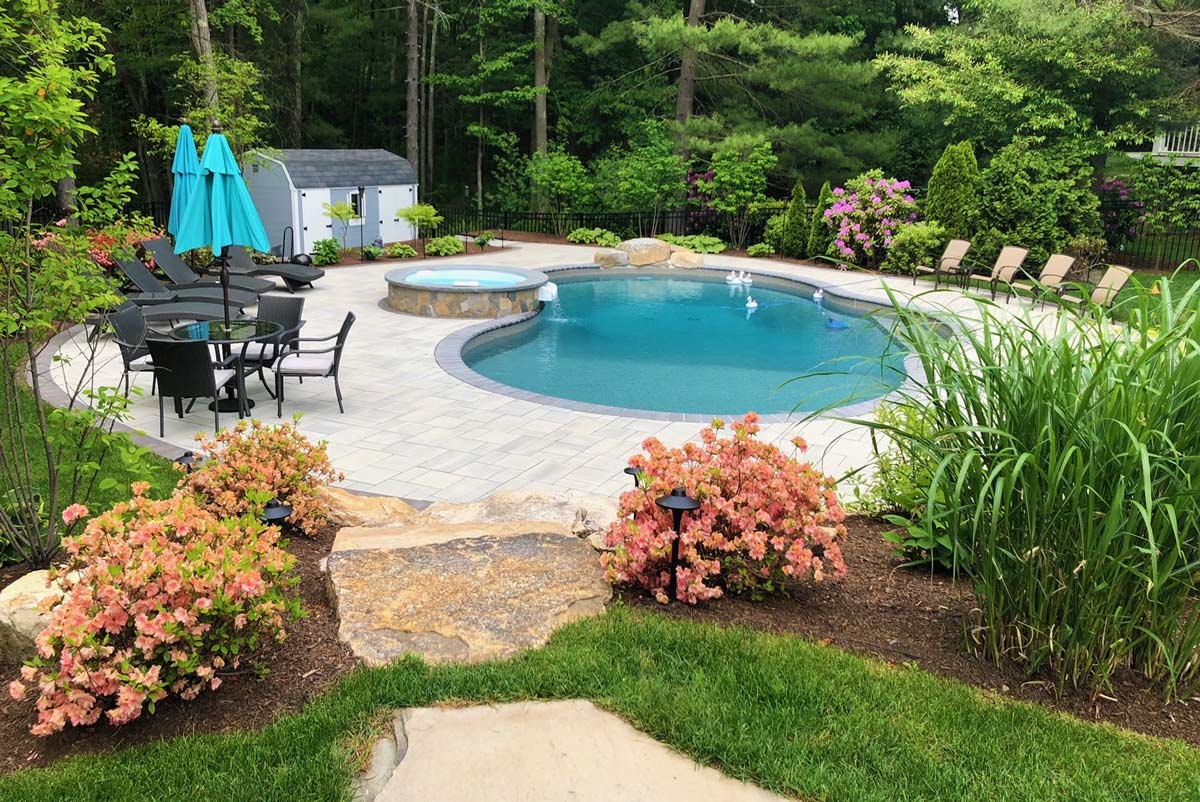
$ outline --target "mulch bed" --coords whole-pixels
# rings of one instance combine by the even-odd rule
[[[260,728],[276,716],[300,710],[304,704],[357,664],[336,637],[336,621],[318,565],[328,553],[336,530],[332,526],[314,538],[292,536],[287,547],[297,558],[301,598],[307,616],[289,625],[287,641],[271,648],[264,661],[271,671],[261,679],[250,670],[221,675],[224,681],[218,692],[206,693],[189,703],[170,698],[159,704],[156,712],[119,728],[101,724],[85,729],[73,729],[45,738],[34,738],[28,731],[35,719],[31,701],[13,702],[4,686],[17,675],[19,666],[0,663],[0,774],[46,763],[74,754],[106,751],[175,736]],[[15,579],[21,572],[12,567],[0,569],[0,587]]]
[[[444,257],[436,255],[426,255],[425,250],[425,245],[427,241],[413,240],[403,243],[412,247],[418,254],[414,257],[410,257],[409,260],[426,259],[452,258],[466,256],[475,256],[491,254],[508,249],[508,247],[500,247],[498,240],[482,248],[470,241],[464,243],[465,251],[450,257]],[[386,256],[382,256],[373,261],[360,258],[358,245],[342,251],[342,260],[334,265],[325,266],[334,268],[359,266],[381,262],[408,261],[392,259]]]
[[[887,525],[857,517],[847,522],[849,532],[845,551],[848,573],[844,579],[796,591],[794,597],[773,597],[756,603],[742,598],[727,598],[693,607],[677,604],[662,606],[642,594],[622,593],[628,604],[656,610],[671,617],[739,626],[779,633],[789,633],[897,664],[911,663],[930,673],[962,681],[1008,698],[1041,705],[1093,721],[1103,721],[1149,735],[1178,738],[1200,747],[1200,696],[1164,706],[1162,692],[1129,672],[1118,677],[1109,699],[1068,688],[1056,689],[1048,677],[1029,677],[1014,666],[997,667],[965,650],[961,611],[974,600],[969,588],[955,583],[948,574],[899,567],[889,545],[880,538]]]

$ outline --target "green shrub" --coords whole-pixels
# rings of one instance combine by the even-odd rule
[[[725,243],[716,237],[708,235],[683,235],[663,234],[658,237],[664,241],[687,249],[699,254],[715,254],[720,253],[726,249]]]
[[[339,241],[335,238],[326,238],[314,242],[312,256],[314,264],[318,266],[326,266],[338,264],[341,255]]]
[[[1002,243],[1020,245],[1029,249],[1028,264],[1040,266],[1051,253],[1060,251],[1077,235],[1102,236],[1098,198],[1091,187],[1093,169],[1083,156],[1064,146],[1044,147],[1020,138],[999,151],[983,172],[981,219],[1000,233]],[[995,258],[999,250],[975,253],[975,260],[985,263]]]
[[[824,212],[833,205],[834,197],[831,184],[826,180],[821,189],[809,223],[806,252],[809,257],[826,255],[829,250],[833,240],[833,233],[826,222]]]
[[[778,252],[785,256],[793,258],[803,258],[806,254],[809,222],[807,198],[802,180],[798,177],[782,221],[779,242],[773,244]]]
[[[1133,287],[1129,325],[1117,326],[1099,309],[1098,317],[1062,314],[1053,326],[979,300],[966,317],[938,316],[949,332],[939,332],[925,315],[895,300],[896,336],[920,359],[922,381],[900,391],[921,414],[920,427],[903,423],[884,429],[924,464],[936,465],[925,489],[926,505],[908,531],[941,533],[967,558],[954,565],[971,579],[979,604],[966,621],[973,646],[993,660],[1016,659],[1031,673],[1050,669],[1064,682],[1104,689],[1118,672],[1128,667],[1162,683],[1168,696],[1191,694],[1200,683],[1200,429],[1200,287],[1194,284],[1181,298],[1163,281],[1159,297]]]
[[[374,261],[384,255],[384,249],[374,245],[367,245],[362,247],[361,252],[365,259],[369,261]]]
[[[616,247],[622,240],[615,232],[602,228],[577,228],[569,233],[566,238],[569,242],[583,244],[592,244],[607,247]]]
[[[746,253],[751,257],[763,257],[772,255],[776,252],[774,247],[767,243],[756,243],[749,246]]]
[[[417,256],[416,250],[406,243],[396,242],[387,245],[384,250],[385,255],[389,258],[396,259],[407,259]]]
[[[395,215],[414,226],[419,237],[426,237],[440,226],[444,219],[431,204],[423,203],[417,203],[410,206],[397,210]]]
[[[929,181],[927,197],[924,206],[925,217],[942,225],[949,238],[968,239],[974,232],[979,215],[980,199],[980,173],[972,145],[969,141],[948,144],[935,166]]]
[[[763,238],[763,242],[771,246],[777,251],[782,250],[786,221],[785,214],[776,214],[769,217],[764,227]]]
[[[482,249],[489,245],[495,238],[494,234],[487,232],[478,233],[474,238],[474,242],[476,246]]]
[[[950,238],[940,224],[933,222],[916,222],[918,223],[901,224],[892,238],[886,257],[880,269],[887,272],[905,275],[915,275],[917,265],[931,266],[936,264]]]
[[[450,256],[463,253],[465,249],[463,242],[457,237],[452,235],[448,235],[430,239],[426,245],[425,251],[427,255],[442,256]]]

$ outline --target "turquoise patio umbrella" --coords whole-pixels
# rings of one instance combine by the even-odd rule
[[[200,165],[195,146],[192,130],[186,123],[180,126],[172,165],[173,185],[170,210],[167,229],[172,235],[178,234],[184,211],[198,180]]]
[[[178,254],[208,245],[221,264],[221,283],[224,293],[225,324],[229,325],[229,311],[228,290],[230,278],[224,249],[231,245],[247,246],[259,251],[268,251],[270,247],[262,222],[242,178],[241,170],[218,123],[214,123],[213,132],[206,140],[198,178],[183,211],[173,250]]]

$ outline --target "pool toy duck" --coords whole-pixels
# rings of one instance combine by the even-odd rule
[[[745,304],[745,308],[750,309],[757,309],[759,303],[751,296],[747,296],[747,300]]]
[[[740,279],[742,284],[747,285],[753,285],[753,276],[744,271],[742,271],[740,275]]]
[[[815,290],[812,296],[813,302],[819,304],[823,301],[824,296],[823,289],[819,288]]]
[[[741,278],[736,272],[731,270],[731,272],[726,276],[725,280],[727,284],[734,285],[741,284],[742,282]]]

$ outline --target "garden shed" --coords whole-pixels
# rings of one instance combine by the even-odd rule
[[[331,237],[342,238],[341,224],[333,221],[325,212],[324,204],[346,201],[359,213],[359,217],[351,221],[345,239],[348,246],[369,244],[379,237],[386,243],[415,239],[414,227],[396,216],[396,212],[417,202],[417,177],[409,160],[383,149],[282,149],[250,154],[243,172],[246,184],[262,219],[272,246],[284,254],[312,252],[314,241]],[[285,243],[285,231],[290,227],[295,236]]]

